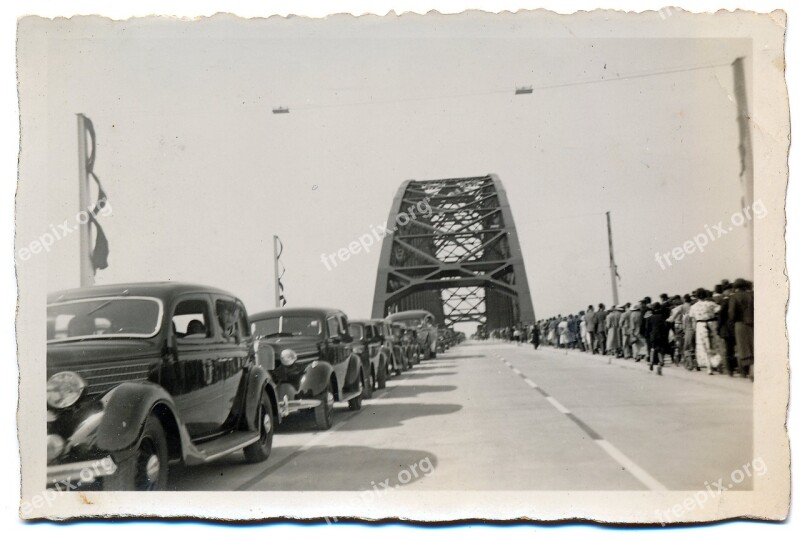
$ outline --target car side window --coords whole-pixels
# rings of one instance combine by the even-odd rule
[[[210,312],[208,302],[202,299],[187,299],[178,303],[173,314],[172,321],[173,330],[177,338],[183,340],[190,340],[208,338],[212,335]]]
[[[326,322],[327,322],[328,333],[331,338],[340,336],[340,331],[339,322],[336,317],[329,317]]]

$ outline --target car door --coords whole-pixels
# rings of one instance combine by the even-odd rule
[[[172,359],[172,376],[169,383],[173,388],[167,388],[172,394],[182,421],[193,440],[212,437],[220,432],[227,417],[225,406],[224,379],[219,369],[220,347],[220,337],[214,319],[210,296],[206,294],[186,294],[176,298],[171,313],[171,329],[175,336],[176,352]]]
[[[246,389],[246,379],[244,374],[251,360],[248,341],[250,336],[250,330],[243,304],[235,298],[216,295],[214,299],[214,313],[220,336],[219,353],[217,360],[217,369],[223,381],[223,401],[222,405],[225,415],[224,428],[231,429],[237,424],[244,400]]]
[[[346,359],[344,345],[341,338],[340,321],[335,315],[330,315],[326,317],[326,340],[325,345],[327,352],[327,359],[333,368],[336,378],[338,388],[336,389],[339,395],[343,395],[343,390],[346,384],[346,378],[347,368],[345,360]]]

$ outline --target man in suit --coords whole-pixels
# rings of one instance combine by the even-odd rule
[[[607,313],[604,304],[600,303],[597,311],[595,315],[596,325],[596,334],[595,349],[599,351],[604,355],[606,354],[606,323]]]

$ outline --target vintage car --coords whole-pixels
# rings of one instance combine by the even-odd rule
[[[191,465],[206,463],[242,449],[247,462],[265,461],[270,454],[276,418],[277,392],[268,372],[257,364],[245,307],[239,299],[224,291],[202,286],[166,282],[99,286],[53,293],[47,297],[47,486],[55,489],[156,490],[166,487],[169,462]]]
[[[353,340],[353,350],[361,356],[362,367],[365,371],[365,382],[366,380],[364,399],[371,399],[373,390],[385,388],[388,375],[389,357],[383,345],[384,340],[379,330],[379,325],[370,320],[354,320],[349,322],[349,332]]]
[[[396,323],[392,324],[383,319],[373,319],[378,331],[382,338],[382,347],[389,360],[389,372],[398,375],[410,368],[403,341],[404,326]]]
[[[423,359],[435,358],[437,353],[437,342],[438,334],[434,316],[429,312],[425,310],[410,310],[391,314],[386,317],[387,321],[404,325],[406,328],[413,331]]]
[[[262,366],[270,372],[278,390],[278,416],[282,418],[299,411],[313,410],[316,425],[321,431],[332,427],[334,402],[346,402],[351,410],[360,410],[367,379],[359,355],[354,352],[346,315],[338,309],[308,308],[281,308],[255,314],[250,317],[253,333],[259,341],[258,356]]]

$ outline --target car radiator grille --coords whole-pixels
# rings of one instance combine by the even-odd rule
[[[131,382],[148,380],[151,369],[151,362],[137,362],[135,363],[114,364],[107,366],[64,368],[57,371],[73,371],[82,377],[87,382],[87,395],[93,395],[103,394],[117,385],[124,382]],[[49,377],[53,373],[47,373]]]

